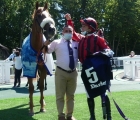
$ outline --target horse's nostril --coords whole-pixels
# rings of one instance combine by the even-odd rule
[[[55,28],[50,28],[49,31],[55,32]]]
[[[53,28],[52,31],[55,31],[55,28]]]

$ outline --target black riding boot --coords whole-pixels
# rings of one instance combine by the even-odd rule
[[[106,120],[107,116],[106,113],[107,115],[106,110],[106,105],[104,101],[102,104],[103,117],[103,120]]]
[[[107,95],[105,97],[106,110],[107,116],[107,120],[112,120],[111,114],[111,110],[110,101]]]
[[[105,99],[105,94],[102,94],[101,97],[102,108],[103,116],[103,120],[106,120],[107,116],[106,109],[106,105],[105,101],[106,97]]]
[[[94,99],[90,98],[87,98],[87,101],[89,109],[90,115],[90,119],[88,120],[96,120],[95,115],[95,111],[94,113],[95,107]]]

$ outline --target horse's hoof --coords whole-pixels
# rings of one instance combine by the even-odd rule
[[[44,109],[40,109],[40,112],[44,112],[43,113],[47,111]]]
[[[29,116],[34,116],[34,112],[29,112]]]

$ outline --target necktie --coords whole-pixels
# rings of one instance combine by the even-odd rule
[[[70,45],[71,44],[69,40],[68,42],[68,46],[69,54],[70,63],[69,61],[69,67],[73,70],[75,67],[74,62],[73,51]]]

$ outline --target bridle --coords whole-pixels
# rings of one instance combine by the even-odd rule
[[[38,65],[44,65],[44,60],[42,58],[42,54],[41,54],[43,49],[45,46],[44,44],[37,53],[37,60],[36,61]],[[35,18],[35,20],[40,28],[41,28],[41,34],[45,34],[44,33],[46,30],[40,26],[40,24],[37,18]],[[45,60],[45,55],[44,58]],[[38,32],[39,32],[39,31],[38,30]],[[47,39],[47,38],[46,37],[46,39]]]
[[[35,17],[34,19],[34,23],[35,21],[40,28],[42,30],[40,31],[41,30],[37,31],[43,35],[46,31],[47,33],[47,29],[48,30],[52,27],[51,26],[51,24],[55,25],[54,21],[53,20],[50,16],[51,15],[46,15],[46,13],[42,13],[45,11],[40,11],[42,12],[38,14],[42,17],[43,17],[41,23],[38,18],[39,17]],[[44,64],[45,56],[44,57],[44,61],[42,58],[42,54],[41,56],[42,51],[45,46],[44,44],[37,53],[37,62],[39,65],[43,65]],[[45,35],[47,41],[51,42],[53,38],[52,36],[50,39],[49,34],[48,32],[46,37]],[[49,25],[50,28],[46,29],[45,28],[46,24],[49,24],[50,26]]]

